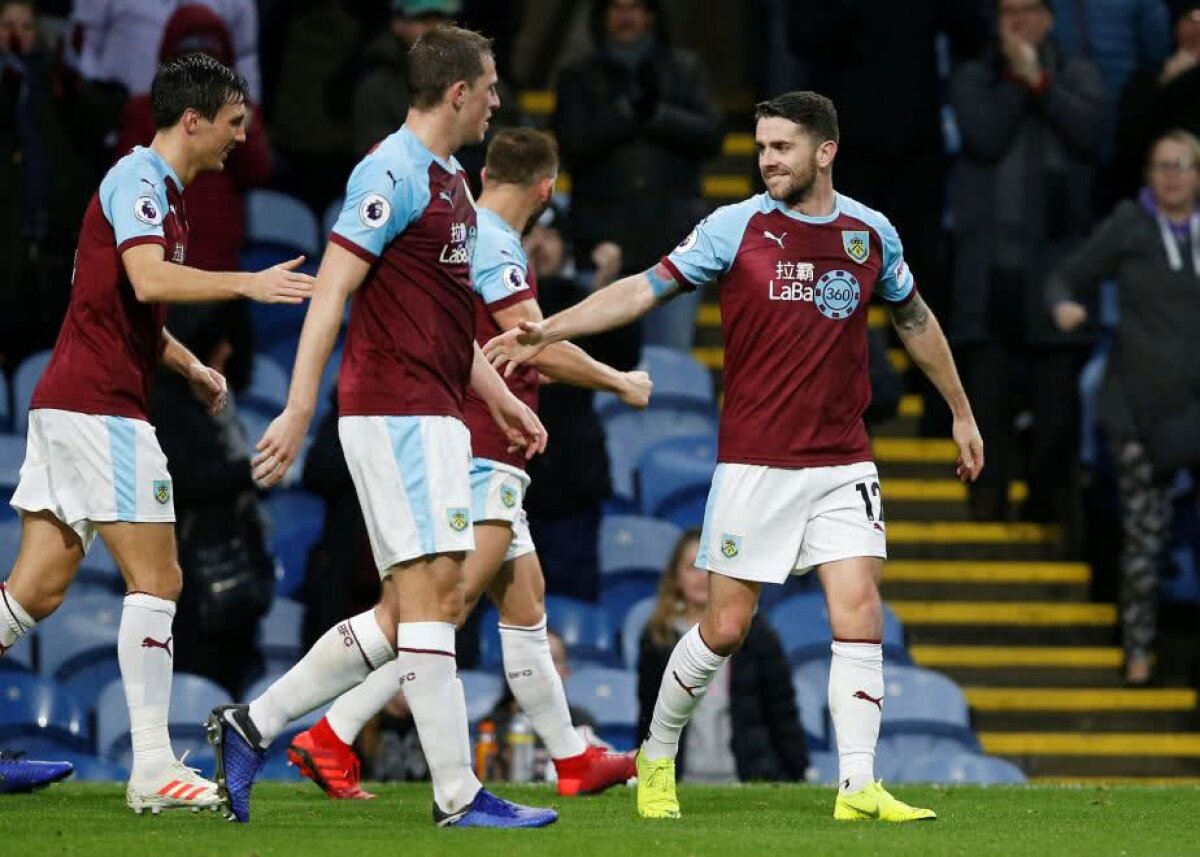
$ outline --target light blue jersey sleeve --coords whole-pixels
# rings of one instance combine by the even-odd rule
[[[422,214],[430,200],[427,172],[404,168],[394,159],[371,154],[358,164],[349,178],[343,207],[333,228],[333,233],[364,251],[371,257],[378,257],[391,242]]]
[[[880,237],[883,248],[882,266],[875,290],[881,299],[890,303],[904,303],[910,298],[915,288],[914,278],[904,259],[903,248],[898,232],[884,215],[844,196],[839,196],[839,205],[843,211],[866,222]]]
[[[499,304],[510,305],[527,299],[533,300],[534,296],[527,279],[528,262],[518,238],[512,233],[488,222],[483,210],[480,210],[478,237],[472,259],[471,269],[473,289],[489,307],[500,308]]]
[[[113,167],[102,181],[98,196],[104,216],[113,227],[117,248],[130,241],[144,239],[166,241],[162,223],[169,210],[166,183],[167,179],[151,160],[133,155],[124,158]]]
[[[690,234],[665,258],[684,279],[679,285],[687,291],[716,280],[730,269],[741,243],[748,222],[759,209],[759,198],[755,197],[742,202],[718,208],[698,224]]]

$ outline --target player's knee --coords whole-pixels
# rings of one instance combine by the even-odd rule
[[[457,623],[463,614],[466,603],[466,585],[461,581],[440,587],[437,593],[437,605],[443,621]]]
[[[701,636],[707,646],[718,655],[730,655],[740,648],[748,631],[752,617],[737,610],[721,610],[710,613],[701,627]]]
[[[845,593],[840,606],[842,612],[849,614],[860,620],[868,620],[873,621],[882,619],[882,601],[878,587],[874,582],[869,580],[848,589]]]

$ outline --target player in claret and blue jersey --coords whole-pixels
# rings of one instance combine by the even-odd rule
[[[217,708],[210,719],[211,736],[217,747],[217,780],[234,818],[248,822],[250,790],[268,745],[289,722],[338,696],[393,659],[399,660],[399,679],[415,721],[433,783],[433,819],[438,826],[539,827],[556,821],[556,812],[513,805],[484,790],[472,771],[464,693],[456,669],[455,626],[463,606],[463,562],[475,545],[471,523],[470,437],[463,418],[468,386],[477,394],[513,449],[522,448],[526,457],[545,448],[545,432],[533,411],[510,391],[475,344],[475,305],[470,266],[479,228],[465,176],[453,153],[464,144],[481,142],[497,102],[495,65],[488,40],[470,31],[444,26],[423,34],[410,51],[412,106],[403,127],[380,143],[355,169],[317,277],[317,287],[301,335],[287,406],[266,431],[254,462],[256,478],[266,484],[278,483],[299,452],[315,407],[320,377],[336,340],[347,300],[354,295],[338,385],[339,433],[383,585],[379,605],[330,628],[301,661],[250,704]]]
[[[162,65],[150,92],[157,132],[149,148],[137,147],[109,170],[85,212],[78,246],[69,307],[48,365],[32,395],[26,456],[11,504],[22,514],[21,548],[9,579],[0,586],[0,655],[60,605],[82,559],[97,535],[106,543],[127,585],[116,648],[130,714],[133,761],[126,804],[136,811],[217,805],[216,787],[174,757],[167,728],[174,648],[172,623],[182,578],[176,555],[171,476],[147,414],[152,381],[160,363],[187,378],[197,396],[215,413],[226,404],[225,379],[186,350],[165,328],[166,304],[248,297],[263,302],[299,303],[312,292],[312,277],[292,271],[303,259],[257,273],[212,273],[186,267],[187,229],[182,190],[200,171],[222,169],[228,153],[245,138],[246,82],[215,60],[197,53]]]
[[[527,361],[548,343],[626,324],[680,291],[717,283],[725,338],[725,403],[720,425],[719,458],[707,503],[697,564],[710,570],[707,614],[679,641],[666,668],[649,731],[638,755],[638,811],[646,818],[678,818],[674,765],[680,734],[716,672],[741,643],[756,608],[763,583],[783,583],[790,573],[816,569],[825,590],[833,633],[829,704],[838,739],[841,787],[835,803],[835,819],[903,821],[935,818],[933,811],[911,807],[891,797],[873,777],[874,754],[884,703],[881,602],[878,590],[886,544],[881,490],[862,416],[871,396],[867,367],[867,303],[874,293],[888,306],[901,341],[951,406],[960,478],[974,481],[983,465],[982,442],[941,328],[916,290],[895,230],[883,215],[833,190],[832,169],[838,146],[837,115],[830,100],[810,92],[792,92],[758,105],[756,134],[760,167],[768,192],[717,210],[653,269],[617,283],[541,323],[527,323],[488,343],[485,350],[496,364]]]

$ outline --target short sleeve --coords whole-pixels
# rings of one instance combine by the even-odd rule
[[[162,223],[169,210],[166,185],[166,179],[147,166],[134,163],[121,163],[106,178],[100,195],[102,211],[113,228],[118,254],[133,244],[146,243],[166,244]]]
[[[481,214],[477,241],[472,258],[471,272],[473,288],[490,310],[495,311],[535,297],[528,281],[527,260],[518,240],[509,237],[501,230],[488,226]]]
[[[698,224],[693,230],[662,262],[678,277],[680,287],[689,288],[698,287],[716,280],[730,269],[742,240],[748,222],[754,210],[749,204],[753,200],[719,208]]]
[[[904,258],[902,244],[897,231],[890,222],[884,220],[878,227],[883,247],[883,264],[876,288],[876,292],[882,300],[894,304],[904,304],[911,298],[915,290],[915,280]]]
[[[333,228],[330,239],[369,262],[374,262],[392,240],[417,219],[428,204],[429,197],[427,175],[403,170],[379,157],[368,157],[358,164],[349,179],[342,209]]]

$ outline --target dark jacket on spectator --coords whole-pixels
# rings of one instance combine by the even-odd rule
[[[246,142],[231,151],[223,171],[199,173],[184,192],[189,232],[187,264],[208,271],[238,270],[240,253],[245,237],[244,193],[249,188],[264,185],[270,177],[271,163],[265,126],[252,104]],[[232,64],[234,57],[232,38],[224,21],[213,11],[201,5],[187,5],[175,12],[168,21],[160,52],[161,61],[201,48],[223,63]],[[119,159],[136,145],[148,146],[155,136],[155,129],[149,93],[129,99],[122,110],[116,154]]]
[[[634,68],[617,59],[606,47],[563,68],[558,81],[554,127],[562,153],[563,163],[572,180],[571,234],[580,268],[587,268],[592,247],[609,239],[622,246],[626,271],[646,269],[686,235],[706,210],[701,197],[701,161],[720,152],[722,138],[721,117],[703,87],[700,65],[693,56],[665,45],[660,39]]]
[[[1134,194],[1142,183],[1148,151],[1153,141],[1169,130],[1182,129],[1200,137],[1200,66],[1181,73],[1165,84],[1160,83],[1161,63],[1139,70],[1130,80],[1120,100],[1118,107],[1112,193],[1116,199],[1126,199]]]
[[[790,667],[776,633],[762,616],[756,615],[752,621],[743,646],[730,660],[730,698],[732,726],[732,749],[739,781],[803,781],[808,764],[808,752],[796,705]],[[647,631],[643,633],[638,664],[639,736],[647,735],[659,687],[674,645],[658,646]],[[676,760],[678,775],[682,776],[686,767],[686,728],[680,740],[680,752]]]
[[[1046,285],[1046,296],[1051,305],[1065,299],[1085,303],[1104,280],[1112,278],[1117,282],[1120,319],[1097,404],[1099,422],[1115,436],[1139,437],[1137,429],[1200,400],[1200,364],[1195,355],[1195,341],[1200,328],[1200,279],[1193,269],[1190,248],[1182,246],[1183,269],[1172,271],[1156,219],[1138,203],[1129,200],[1120,204],[1079,249],[1059,265]]]
[[[1002,339],[1031,344],[1067,344],[1088,339],[1087,333],[1064,334],[1055,330],[1044,307],[1043,284],[1049,270],[1085,236],[1090,226],[1092,174],[1105,129],[1105,96],[1096,66],[1081,58],[1064,59],[1050,42],[1041,49],[1042,66],[1046,71],[1044,86],[1034,89],[1009,77],[998,49],[990,49],[982,58],[963,64],[952,78],[952,98],[963,140],[963,150],[955,169],[951,195],[956,241],[952,335],[960,344]]]
[[[381,34],[368,45],[364,57],[369,70],[355,87],[352,112],[353,146],[357,156],[363,156],[378,142],[398,129],[403,122],[409,108],[408,65],[408,44],[389,30]]]

